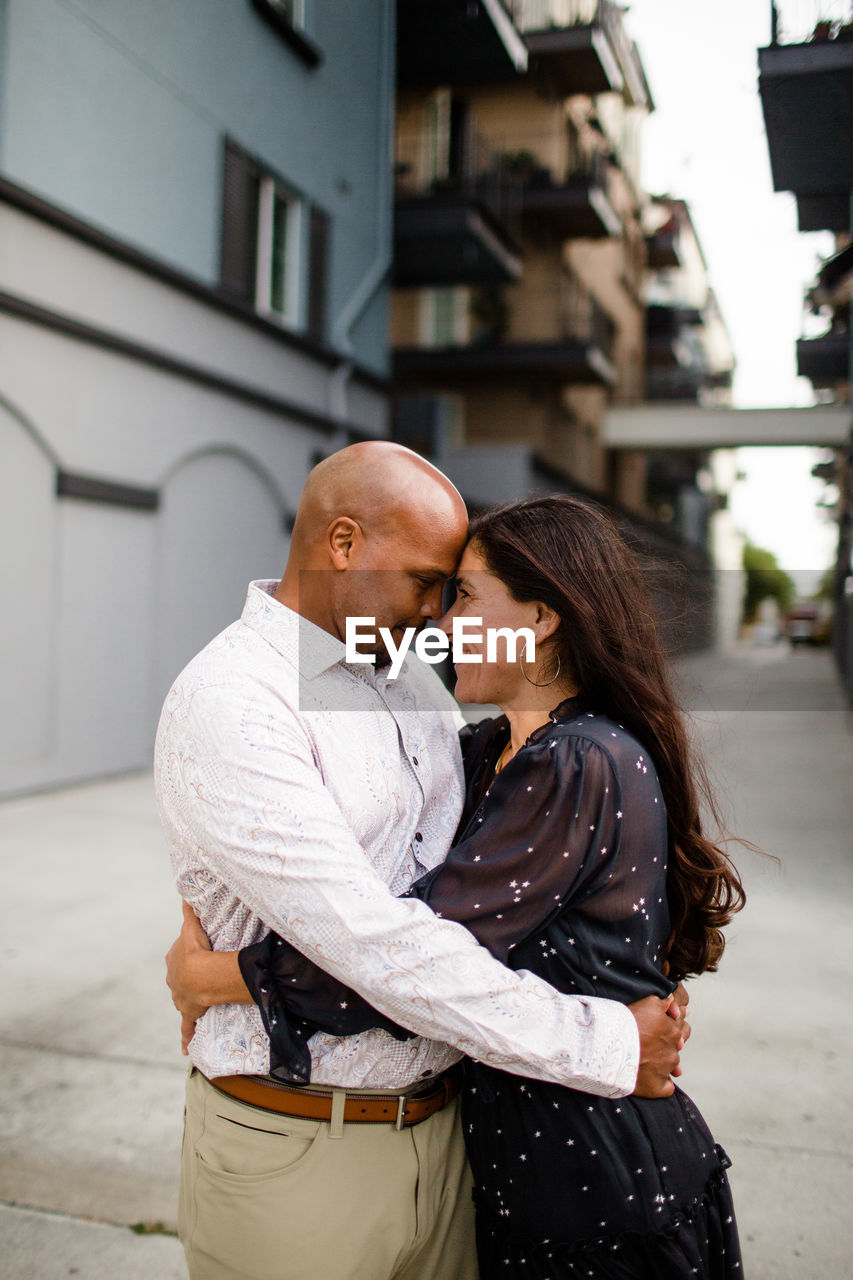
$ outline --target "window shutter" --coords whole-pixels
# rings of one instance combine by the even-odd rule
[[[236,300],[254,306],[257,242],[258,200],[258,170],[252,158],[231,139],[225,138],[224,156],[220,273],[220,281],[223,291]]]
[[[329,240],[329,219],[327,213],[315,205],[311,205],[309,221],[308,305],[307,330],[309,336],[319,342],[323,342],[326,337],[327,284],[328,274]]]

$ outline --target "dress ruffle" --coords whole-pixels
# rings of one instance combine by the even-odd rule
[[[666,1225],[655,1231],[644,1233],[628,1231],[613,1236],[593,1237],[577,1240],[540,1239],[506,1228],[500,1220],[481,1204],[477,1204],[477,1238],[481,1280],[595,1280],[680,1280],[692,1277],[702,1280],[741,1280],[743,1271],[731,1192],[726,1172],[732,1163],[722,1148],[717,1144],[718,1165],[701,1194],[672,1212]]]

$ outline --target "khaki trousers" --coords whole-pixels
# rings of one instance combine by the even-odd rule
[[[421,1124],[399,1131],[385,1124],[345,1124],[342,1138],[331,1138],[328,1123],[281,1116],[228,1098],[196,1071],[188,1077],[178,1226],[192,1280],[477,1280],[471,1180],[461,1133],[458,1098]]]

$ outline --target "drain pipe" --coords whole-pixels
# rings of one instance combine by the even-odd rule
[[[392,121],[394,108],[395,60],[394,0],[383,0],[382,32],[380,49],[382,94],[379,135],[380,166],[378,180],[376,233],[378,248],[375,258],[337,316],[332,333],[332,345],[346,357],[333,373],[330,388],[330,409],[332,416],[343,423],[348,421],[348,385],[354,369],[352,330],[388,276],[392,260],[392,193],[390,189],[392,162]]]

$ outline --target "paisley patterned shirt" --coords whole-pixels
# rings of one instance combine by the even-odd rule
[[[355,1088],[404,1088],[447,1067],[463,1052],[493,1066],[612,1097],[630,1093],[635,1083],[639,1053],[636,1023],[624,1005],[589,997],[564,996],[528,972],[514,972],[491,957],[461,925],[439,918],[420,900],[395,897],[446,857],[462,809],[464,783],[458,739],[459,712],[433,670],[410,658],[395,681],[377,667],[346,664],[344,644],[273,599],[274,582],[252,583],[242,617],[210,643],[179,676],[165,702],[155,748],[155,786],[180,894],[195,908],[215,950],[239,949],[274,930],[325,970],[352,987],[388,1017],[418,1033],[402,1042],[378,1027],[347,1038],[318,1033],[311,1039],[312,1082]],[[212,1007],[199,1023],[189,1050],[193,1062],[207,1075],[267,1073],[270,1047],[256,1005]]]

